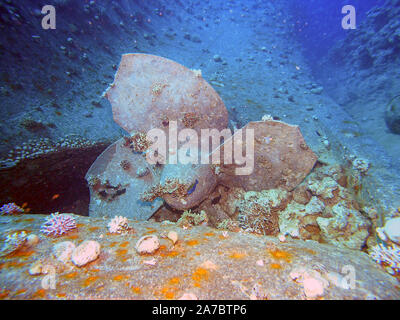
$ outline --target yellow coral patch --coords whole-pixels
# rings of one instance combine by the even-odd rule
[[[159,254],[163,257],[175,257],[179,255],[179,252],[174,250],[172,251],[159,252],[161,253]]]
[[[140,294],[141,292],[141,288],[139,287],[132,286],[131,289],[135,294]]]
[[[165,287],[161,289],[161,293],[165,298],[169,300],[174,299],[175,295],[175,291],[177,291],[173,288],[167,287]]]
[[[246,256],[245,255],[244,253],[233,252],[235,253],[232,253],[229,257],[233,259],[241,259]]]
[[[275,270],[280,269],[283,267],[279,264],[277,263],[276,263],[272,263],[269,265],[271,269],[277,269]]]
[[[99,277],[97,276],[92,276],[90,277],[89,277],[85,280],[83,285],[86,287],[90,285],[96,281]]]
[[[208,232],[203,234],[205,235],[203,236],[213,236],[216,234],[212,232]]]
[[[126,242],[121,243],[119,246],[123,248],[124,248],[129,245],[130,242],[128,241],[124,241]]]
[[[76,272],[71,272],[73,273],[69,273],[65,275],[64,276],[64,277],[68,278],[72,279],[70,278],[75,278],[76,277],[78,273]]]
[[[173,285],[181,283],[180,282],[180,278],[178,277],[174,277],[169,280],[169,284]]]
[[[291,262],[291,254],[289,252],[282,250],[277,249],[273,250],[268,250],[272,257],[279,260],[285,260],[287,262]]]
[[[207,269],[199,267],[195,271],[192,275],[192,279],[196,282],[195,283],[194,285],[198,287],[200,286],[200,282],[208,280],[209,276],[209,272]]]
[[[199,244],[199,241],[197,240],[190,240],[186,241],[186,244],[189,246],[194,246]]]
[[[116,281],[121,281],[125,279],[125,276],[123,275],[117,275],[113,277],[113,280]]]
[[[126,255],[128,251],[127,249],[120,249],[116,250],[117,257],[118,256],[120,257]]]

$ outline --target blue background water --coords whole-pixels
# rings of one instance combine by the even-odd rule
[[[347,35],[346,31],[342,29],[341,21],[344,16],[342,13],[343,6],[348,5],[354,6],[356,10],[356,20],[358,25],[362,23],[365,19],[366,13],[375,6],[381,6],[386,1],[382,0],[365,0],[343,1],[336,0],[332,1],[326,0],[290,0],[290,11],[293,16],[298,39],[301,41],[310,58],[320,58],[325,55],[330,48],[340,39],[344,39]]]

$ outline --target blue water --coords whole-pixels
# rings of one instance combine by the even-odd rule
[[[344,39],[347,35],[347,31],[342,29],[341,21],[344,16],[341,9],[346,5],[352,5],[356,10],[356,22],[358,26],[364,21],[367,12],[373,7],[383,5],[384,0],[365,0],[343,1],[333,0],[335,1],[323,0],[301,0],[299,1],[293,0],[289,2],[290,12],[293,16],[293,30],[296,34],[298,38],[302,43],[308,55],[312,58],[320,58],[325,55],[330,48],[340,39]]]

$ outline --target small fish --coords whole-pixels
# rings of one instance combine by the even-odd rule
[[[22,206],[20,207],[24,209],[27,207],[28,203],[26,202],[24,202]]]
[[[198,183],[198,182],[197,178],[194,183],[190,186],[187,192],[188,196],[189,195],[194,192]]]
[[[59,194],[55,194],[55,196],[54,194],[51,200],[57,200],[55,199],[59,198],[60,195]]]

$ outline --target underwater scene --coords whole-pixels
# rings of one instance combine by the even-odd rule
[[[105,0],[0,0],[0,140],[0,300],[398,300],[400,295],[400,0]],[[235,305],[229,314],[247,312]],[[161,306],[152,313],[163,314]]]

